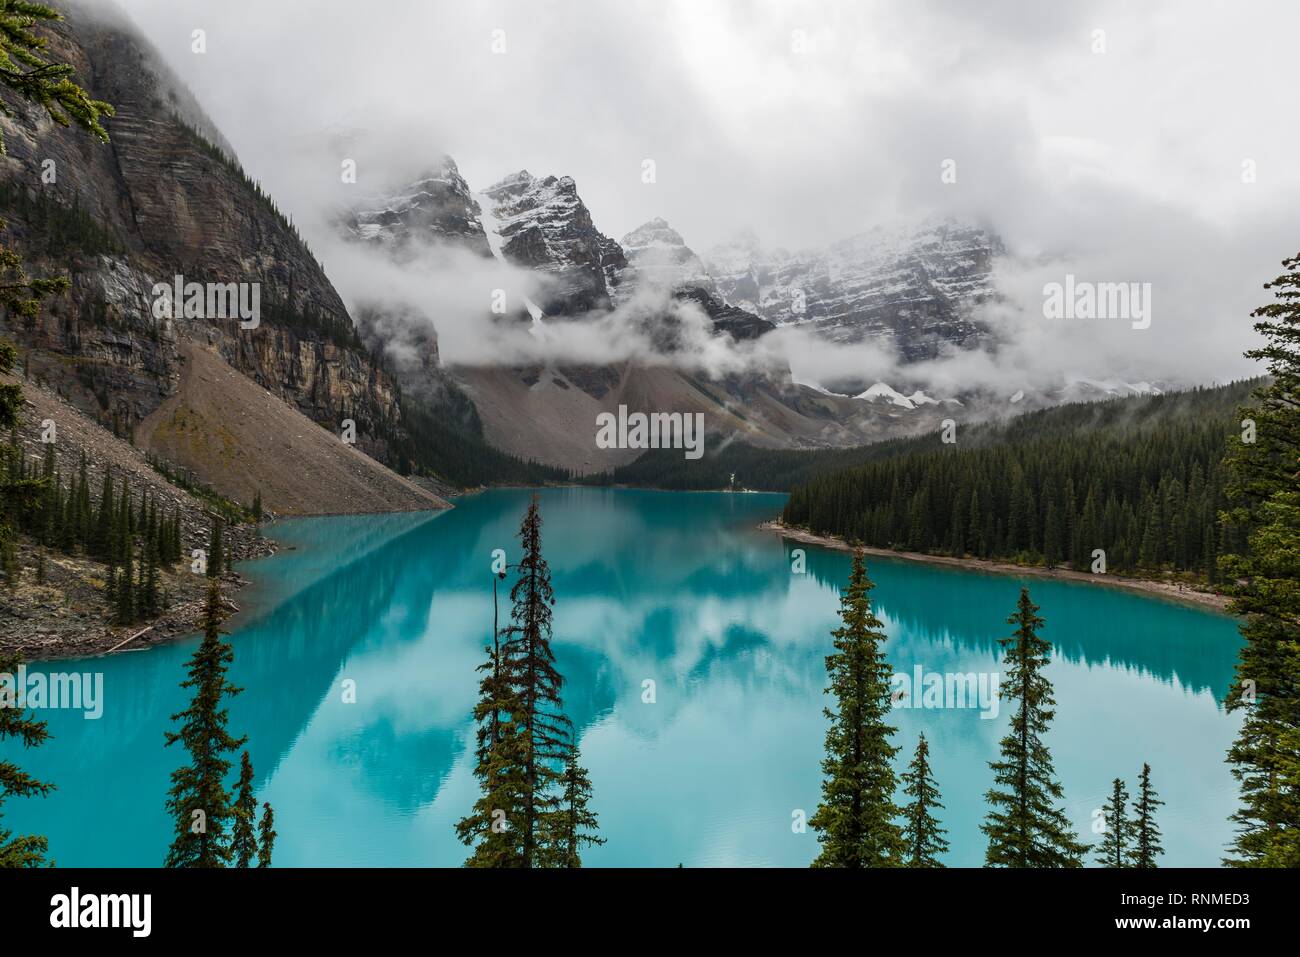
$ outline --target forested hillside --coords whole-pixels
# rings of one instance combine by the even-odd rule
[[[1109,572],[1187,572],[1214,582],[1216,557],[1223,550],[1240,551],[1244,543],[1222,540],[1234,532],[1221,529],[1216,516],[1224,506],[1222,463],[1229,435],[1242,431],[1240,411],[1256,381],[1162,396],[1066,406],[1030,414],[1003,424],[966,428],[948,445],[937,435],[896,444],[890,454],[857,467],[824,472],[793,488],[784,513],[784,522],[876,547],[1090,568],[1100,548]]]
[[[785,491],[815,475],[906,452],[927,439],[894,439],[868,445],[834,449],[802,450],[760,448],[740,442],[729,443],[714,451],[709,450],[707,435],[705,456],[697,460],[685,459],[681,450],[665,449],[649,451],[626,465],[585,477],[585,484],[645,487],[673,490],[711,490],[731,487],[765,491]]]

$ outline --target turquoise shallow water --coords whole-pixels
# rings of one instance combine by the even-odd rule
[[[808,547],[805,574],[792,574],[790,545],[755,526],[781,509],[782,496],[555,488],[541,492],[544,548],[556,585],[555,647],[607,844],[585,853],[589,865],[806,865],[816,853],[815,835],[791,831],[792,812],[814,810],[819,796],[824,666],[848,555]],[[249,609],[228,624],[235,650],[232,679],[247,690],[231,705],[232,731],[249,734],[260,797],[275,804],[280,865],[458,865],[466,855],[452,828],[474,800],[469,749],[476,674],[492,622],[491,552],[500,546],[517,561],[516,531],[530,492],[501,489],[461,499],[442,514],[314,519],[280,523],[270,533],[291,548],[247,568],[258,581],[238,598]],[[1117,775],[1133,784],[1145,759],[1166,805],[1161,811],[1168,865],[1215,865],[1227,838],[1235,792],[1222,758],[1238,723],[1216,703],[1229,684],[1239,638],[1229,617],[1093,585],[1027,579],[1057,652],[1050,669],[1059,709],[1049,737],[1072,822],[1092,842],[1091,821]],[[73,711],[44,711],[56,739],[20,757],[25,767],[60,788],[47,798],[7,802],[4,826],[49,835],[52,855],[63,865],[158,865],[170,837],[163,806],[168,775],[183,755],[162,745],[169,715],[184,705],[179,683],[195,639],[146,651],[47,667],[104,673],[105,715],[92,722]],[[868,564],[894,668],[906,672],[998,672],[997,645],[1018,594],[1020,579],[881,559]],[[894,713],[905,758],[924,729],[943,796],[953,865],[982,864],[981,818],[991,759],[1010,713],[982,720],[979,708],[901,708]],[[357,703],[343,703],[344,680],[356,681]],[[655,681],[656,702],[642,703],[644,680]]]

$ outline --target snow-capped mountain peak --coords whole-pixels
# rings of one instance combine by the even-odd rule
[[[662,218],[655,218],[626,234],[621,243],[629,264],[628,275],[622,283],[628,289],[636,287],[638,283],[648,282],[674,289],[689,288],[701,288],[711,293],[715,291],[715,285],[699,256],[686,244],[682,236]]]
[[[402,254],[414,243],[434,243],[459,245],[484,255],[490,250],[480,219],[480,207],[451,157],[443,156],[400,192],[381,200],[374,200],[354,212],[344,226],[355,238],[388,246]]]
[[[1000,240],[980,227],[944,219],[932,219],[913,224],[875,228],[821,248],[794,253],[765,249],[751,232],[742,233],[731,241],[708,251],[702,259],[727,301],[761,315],[778,325],[799,325],[835,342],[855,342],[873,338],[893,340],[900,354],[910,360],[934,357],[949,344],[976,346],[988,333],[972,317],[974,306],[993,295],[992,271],[994,258],[1002,252]]]
[[[571,177],[536,177],[522,169],[482,191],[485,229],[490,229],[500,240],[488,240],[494,251],[510,263],[544,273],[551,279],[551,291],[541,307],[548,315],[581,312],[608,306],[626,260],[619,244],[596,229]]]

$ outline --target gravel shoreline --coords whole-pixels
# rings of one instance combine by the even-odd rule
[[[862,546],[864,554],[974,570],[1081,582],[1138,591],[1169,600],[1215,610],[1227,614],[1228,596],[1199,590],[1182,583],[1086,573],[1069,569],[1019,565],[1007,562],[972,558],[961,558]],[[855,547],[838,537],[817,535],[800,528],[787,526],[775,520],[762,523],[759,527],[791,540],[842,551],[853,551]]]
[[[208,578],[190,572],[188,561],[182,561],[174,570],[160,569],[160,586],[169,596],[168,608],[156,619],[127,626],[111,625],[109,603],[103,589],[104,564],[81,556],[68,556],[52,552],[47,554],[47,582],[37,585],[31,566],[24,569],[16,589],[0,588],[0,652],[16,652],[28,663],[118,654],[145,649],[201,631]],[[275,543],[256,534],[256,526],[238,526],[228,530],[227,546],[232,548],[236,562],[275,554]],[[240,610],[233,597],[251,580],[237,571],[221,576],[222,593],[226,619]],[[20,563],[34,566],[35,550],[28,542],[20,547]]]

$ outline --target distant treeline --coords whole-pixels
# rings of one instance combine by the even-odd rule
[[[1240,534],[1220,526],[1216,516],[1225,505],[1223,460],[1229,435],[1241,430],[1239,413],[1257,380],[1167,395],[1064,406],[1025,415],[1005,423],[958,428],[955,444],[943,444],[938,434],[905,442],[887,457],[814,476],[792,490],[783,515],[787,523],[875,547],[1091,568],[1094,549],[1104,549],[1107,571],[1183,571],[1214,581],[1218,553],[1245,549],[1245,543],[1224,538]]]
[[[783,450],[758,448],[738,441],[727,444],[716,451],[707,450],[699,460],[686,460],[681,449],[663,449],[648,451],[632,462],[609,471],[584,477],[581,482],[591,485],[624,485],[672,490],[705,490],[727,488],[734,482],[735,487],[765,491],[785,491],[817,474],[858,465],[911,450],[913,440],[896,439],[859,447],[816,450]]]
[[[466,488],[495,484],[543,485],[552,482],[568,481],[571,477],[566,470],[516,457],[493,447],[470,426],[458,424],[467,416],[463,409],[454,413],[445,408],[434,411],[417,400],[402,402],[402,433],[381,427],[381,436],[395,455],[394,469],[406,476],[413,472],[434,475],[457,487]],[[468,412],[475,425],[478,420],[471,403]]]

